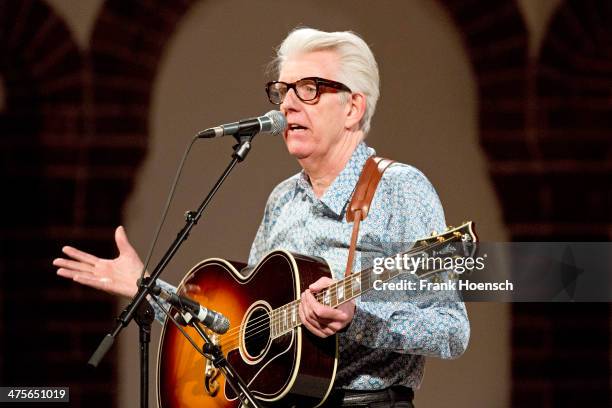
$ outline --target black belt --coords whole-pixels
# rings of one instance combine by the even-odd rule
[[[404,386],[393,386],[384,390],[370,391],[361,391],[334,389],[326,401],[323,407],[369,407],[373,408],[378,407],[391,407],[396,402],[402,402],[401,407],[412,408],[412,402],[414,394],[412,389]]]

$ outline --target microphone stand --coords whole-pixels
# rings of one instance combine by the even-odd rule
[[[117,318],[117,322],[112,332],[106,335],[90,358],[88,364],[97,367],[108,351],[123,328],[129,324],[142,304],[147,303],[146,295],[154,296],[150,290],[156,285],[156,281],[182,244],[189,236],[191,230],[196,225],[205,209],[236,164],[244,160],[250,151],[252,140],[257,133],[257,129],[248,128],[241,132],[233,135],[237,142],[233,147],[234,151],[231,161],[196,211],[190,211],[186,213],[186,223],[152,272],[149,279],[141,280],[137,294],[132,299]],[[141,357],[141,408],[147,408],[148,400],[148,344],[150,340],[150,324],[146,327],[146,316],[145,323],[141,329],[140,341]]]
[[[261,407],[256,401],[248,388],[248,386],[241,378],[224,356],[219,346],[211,341],[209,337],[196,320],[192,318],[191,325],[196,331],[205,341],[202,350],[204,353],[205,357],[212,361],[215,367],[217,367],[224,375],[227,382],[242,402],[241,407],[248,407],[257,408]]]
[[[155,313],[148,301],[144,301],[140,305],[137,310],[136,314],[134,318],[139,327],[140,360],[140,385],[141,407],[142,408],[148,407],[148,399],[149,353],[149,346],[151,335],[151,325],[155,318]]]

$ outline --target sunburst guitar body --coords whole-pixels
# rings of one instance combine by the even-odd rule
[[[331,277],[329,268],[323,260],[289,253],[284,251],[274,251],[266,256],[254,270],[244,274],[240,272],[244,264],[217,259],[209,259],[198,264],[189,272],[178,287],[179,292],[221,313],[230,320],[230,329],[223,336],[208,332],[221,348],[228,361],[248,386],[253,396],[265,406],[317,406],[325,399],[332,386],[337,365],[337,340],[335,336],[324,339],[318,338],[299,325],[297,310],[300,294],[313,282],[323,276]],[[204,358],[171,322],[167,321],[163,329],[158,360],[158,397],[160,407],[215,408],[240,406],[240,400],[211,361]],[[201,349],[204,342],[192,326],[184,328]]]

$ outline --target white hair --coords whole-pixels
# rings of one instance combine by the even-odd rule
[[[365,136],[370,128],[371,119],[374,113],[379,95],[379,74],[378,67],[372,52],[364,40],[354,33],[349,31],[339,32],[326,32],[310,28],[296,28],[286,37],[277,50],[277,56],[272,63],[278,75],[281,70],[284,62],[292,56],[309,52],[328,50],[334,51],[339,57],[339,78],[329,78],[344,83],[354,92],[359,92],[364,94],[366,98],[366,107],[364,115],[360,122],[360,127]]]

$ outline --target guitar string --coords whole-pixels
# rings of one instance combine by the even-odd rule
[[[315,294],[315,299],[320,303],[325,304],[322,300],[326,297],[336,296],[337,288],[343,286],[345,291],[350,288],[354,288],[354,281],[360,278],[363,272],[369,271],[369,269],[350,275],[350,277],[337,282],[328,287],[330,293],[326,294],[322,292]],[[250,322],[251,323],[267,319],[275,319],[273,323],[278,323],[285,316],[281,316],[270,318],[270,313],[266,313],[266,315],[255,319]],[[295,300],[274,310],[271,312],[278,311],[283,308],[288,309],[296,304],[300,302],[300,300]],[[435,249],[434,245],[438,247],[441,243],[437,242],[435,244],[431,244],[427,249]],[[229,332],[240,330],[242,330],[242,325],[231,330]],[[400,274],[386,278],[385,281],[394,278]],[[417,250],[415,254],[423,253],[423,250]],[[437,272],[438,271],[429,271],[426,275]],[[448,238],[444,243],[452,240],[454,238]],[[369,285],[369,276],[364,275],[368,280]],[[251,331],[256,328],[250,327]],[[408,250],[406,254],[411,253]],[[342,286],[338,284],[343,283]],[[230,333],[225,334],[229,335]],[[346,284],[350,282],[350,284]]]
[[[244,338],[252,340],[254,337],[265,332],[272,331],[274,326],[282,324],[281,317],[269,317],[281,308],[273,309],[272,313],[266,313],[266,316],[263,316],[254,320],[258,323],[263,323],[253,327],[247,327]],[[232,337],[225,339],[225,337],[221,343],[222,347],[239,339],[239,336],[233,335],[234,333],[232,333]],[[300,300],[295,300],[281,307],[291,306],[292,312],[295,316],[295,308],[299,306]],[[242,325],[234,329],[234,332],[237,330],[241,330],[244,326]],[[270,320],[270,323],[262,322],[262,318],[266,320]],[[357,277],[350,277],[349,280],[353,280]],[[321,300],[317,295],[316,299],[319,301]]]
[[[253,324],[253,322],[262,323],[257,326],[249,327],[245,330],[245,340],[264,332],[271,331],[270,327],[276,325],[282,325],[284,328],[286,321],[286,315],[282,316],[277,312],[277,317],[270,317],[270,313],[266,313],[265,315],[255,319],[249,323]],[[365,270],[353,275],[348,278],[336,283],[333,288],[330,286],[329,294],[319,293],[315,297],[321,304],[324,297],[329,296],[335,296],[334,291],[337,287],[337,283],[346,282],[349,280],[353,281],[364,276],[358,276],[369,270]],[[226,344],[231,343],[237,340],[240,336],[233,336],[239,331],[243,329],[244,325],[238,326],[225,335],[222,344]],[[295,300],[272,311],[280,311],[281,308],[289,309],[290,306],[294,314],[295,312],[295,306],[301,300]],[[429,245],[426,249],[433,249],[438,246],[458,238],[454,236],[446,240]],[[445,270],[440,268],[439,270],[429,271],[421,277]],[[371,273],[365,275],[366,283],[369,287]],[[419,248],[414,254],[419,254],[425,252]],[[385,280],[391,279],[399,275],[391,276]],[[265,319],[271,321],[271,323],[266,323]],[[404,254],[408,254],[412,251],[408,251]],[[344,284],[345,288],[346,289],[347,284]],[[281,322],[284,318],[285,322]],[[233,335],[228,338],[231,333]]]
[[[266,324],[258,327],[262,329],[254,332],[255,329],[247,329],[248,335],[246,333],[244,337],[245,340],[249,339],[251,340],[257,337],[261,337],[262,333],[268,333],[268,338],[269,336],[270,326]],[[286,329],[281,329],[274,338],[277,338],[285,334],[290,332],[294,328],[298,326],[292,327],[293,323],[289,325],[288,324]],[[239,339],[239,336],[233,336],[229,339],[225,339],[219,344],[223,347],[235,342]],[[442,272],[447,270],[442,268],[437,270],[431,271],[431,273]],[[284,324],[283,322],[277,321],[277,324]],[[300,322],[298,325],[303,323],[302,322]]]
[[[282,316],[277,312],[278,317],[270,317],[270,313],[266,313],[265,315],[251,321],[251,326],[253,322],[262,323],[257,326],[249,327],[245,330],[245,339],[251,338],[255,335],[273,329],[267,329],[271,326],[278,325],[286,325],[282,322],[282,318],[286,320],[286,316]],[[244,328],[244,324],[233,329],[228,333],[223,336],[224,343],[228,343],[236,341],[239,336],[232,336]],[[325,296],[335,296],[334,291],[338,285],[336,283],[333,288],[330,286],[329,294],[319,293],[315,297],[320,303],[324,303],[322,301]],[[427,249],[433,249],[440,245],[458,238],[454,236],[442,242],[437,242],[428,246]],[[288,309],[290,305],[293,311],[296,303],[297,305],[300,301],[300,300],[296,300],[271,311],[278,311],[282,308]],[[369,270],[365,270],[350,276],[350,278],[342,280],[341,282],[352,281],[362,277],[362,273]],[[445,270],[444,268],[439,270],[429,271],[420,277]],[[371,272],[367,275],[365,275],[367,285],[370,285],[370,280]],[[425,252],[421,249],[419,249],[413,253],[418,254]],[[391,276],[385,280],[393,279],[396,276]],[[271,323],[266,323],[265,320],[271,321]],[[412,251],[408,251],[404,254],[408,254]],[[347,285],[342,285],[346,288]]]
[[[247,324],[245,331],[245,340],[264,332],[271,331],[273,326],[277,325],[290,327],[293,323],[293,318],[290,325],[286,325],[286,313],[279,313],[281,309],[292,310],[288,313],[295,316],[295,308],[301,301],[298,299],[271,311],[272,313],[266,312],[266,314],[249,322],[251,327]],[[371,268],[354,274],[347,278],[335,283],[328,288],[327,294],[323,292],[315,294],[315,299],[322,304],[325,297],[336,297],[339,286],[344,287],[344,294],[349,287],[353,290],[355,281],[359,278],[365,278],[365,282],[369,290],[371,275]],[[222,340],[221,345],[232,343],[239,339],[239,332],[243,330],[244,325],[242,324],[224,335]],[[452,236],[446,240],[429,245],[426,249],[434,249],[443,244],[456,240],[457,236]],[[426,252],[422,249],[417,249],[411,256],[415,256]],[[423,276],[442,271],[446,269],[438,269],[440,270],[429,271]],[[399,274],[386,278],[385,281],[400,275]],[[403,253],[410,255],[412,250]],[[272,316],[276,310],[277,317]],[[364,272],[370,272],[365,275]],[[350,286],[346,284],[350,282]],[[282,332],[287,330],[279,330]]]
[[[244,336],[245,340],[248,339],[252,339],[256,337],[260,337],[265,332],[269,331],[269,325],[264,324],[259,326],[259,328],[264,328],[253,333],[254,328],[252,329],[248,329],[249,334]],[[225,339],[220,343],[221,347],[229,345],[231,343],[233,343],[239,339],[239,336],[234,336],[229,339]],[[280,333],[273,338],[277,338],[291,331],[295,327],[289,327],[288,325],[288,329],[280,331]],[[444,268],[430,271],[430,273],[434,273],[446,271]],[[295,301],[291,303],[299,302],[300,301]],[[282,324],[278,320],[277,323]]]
[[[361,273],[366,271],[361,271],[361,272],[350,275],[350,277],[338,282],[331,285],[327,289],[332,288],[332,292],[335,286],[337,286],[337,283],[344,282],[348,280],[353,280],[360,277]],[[242,330],[242,324],[241,326],[236,327],[225,334],[224,336],[227,336],[236,331]],[[270,315],[270,313],[265,314],[267,315],[255,319],[251,322],[263,321],[261,320],[267,319]],[[322,300],[323,295],[322,293],[318,293],[314,295],[317,300],[318,301]],[[272,310],[272,312],[288,305],[292,303],[299,302],[299,299],[291,302],[276,309]],[[415,255],[419,254],[423,252],[423,251],[419,249],[415,251]],[[412,250],[409,250],[404,253],[406,254],[410,254]],[[434,245],[440,244],[437,242],[431,245],[430,248]],[[353,287],[353,283],[352,281],[350,287]]]

